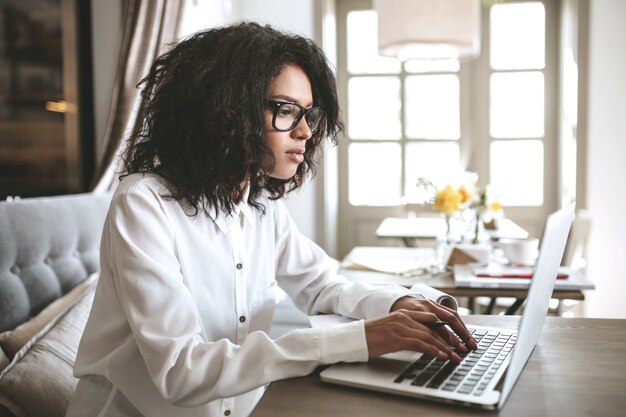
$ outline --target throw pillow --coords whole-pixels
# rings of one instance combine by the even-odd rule
[[[9,362],[8,358],[0,346],[0,373],[9,363]]]
[[[54,301],[44,308],[40,313],[13,329],[0,333],[0,346],[10,361],[16,353],[25,346],[28,342],[33,343],[38,339],[34,336],[45,334],[56,322],[61,316],[81,300],[86,293],[96,286],[98,273],[94,273],[67,293]]]
[[[78,381],[72,374],[77,350],[92,304],[94,293],[93,286],[77,304],[58,320],[52,328],[33,343],[27,343],[15,356],[12,361],[0,374],[0,403],[12,412],[18,417],[63,417]]]

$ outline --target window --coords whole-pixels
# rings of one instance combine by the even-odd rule
[[[490,165],[490,182],[500,190],[503,206],[540,206],[543,202],[544,163],[543,140],[545,136],[544,124],[545,104],[545,79],[543,71],[545,67],[545,8],[541,2],[497,4],[490,8],[489,49],[490,74],[489,93],[489,136],[491,141],[489,151]]]
[[[439,186],[459,178],[462,171],[478,172],[480,184],[491,183],[499,192],[507,215],[538,236],[546,214],[556,206],[556,131],[554,109],[556,21],[556,6],[543,1],[502,2],[482,9],[482,51],[479,59],[460,64],[456,61],[401,61],[379,56],[377,50],[377,17],[369,0],[343,0],[338,3],[338,74],[341,103],[346,123],[345,140],[339,146],[340,227],[338,248],[341,256],[353,246],[384,243],[375,239],[375,229],[383,217],[407,215],[402,205],[419,199],[416,180],[423,175]]]
[[[447,166],[459,166],[460,112],[460,100],[459,65],[455,62],[432,63],[408,62],[403,64],[396,59],[378,56],[376,35],[377,17],[373,10],[355,10],[347,13],[346,20],[347,50],[347,136],[349,141],[348,152],[348,196],[350,204],[356,206],[396,206],[411,195],[418,177],[426,174],[436,181],[445,181]],[[386,168],[383,170],[372,170],[372,165]]]

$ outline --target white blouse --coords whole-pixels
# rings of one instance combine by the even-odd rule
[[[306,314],[336,313],[359,319],[371,318],[388,312],[395,301],[409,292],[397,286],[375,288],[352,282],[336,274],[337,264],[315,244],[300,234],[282,202],[261,198],[266,214],[242,202],[232,215],[211,211],[188,217],[191,211],[176,200],[164,198],[168,191],[164,180],[154,175],[133,174],[123,179],[114,194],[104,227],[101,245],[101,271],[93,305],[78,351],[74,373],[80,380],[67,416],[248,416],[263,392],[265,384],[278,379],[306,375],[322,364],[368,360],[363,320],[330,328],[295,330],[275,340],[269,338],[275,303],[276,285],[280,286]]]

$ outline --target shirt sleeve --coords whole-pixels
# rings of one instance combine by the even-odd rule
[[[394,302],[400,298],[411,294],[410,290],[396,285],[376,286],[350,281],[341,275],[337,275],[338,263],[332,259],[316,244],[300,233],[283,203],[278,200],[275,205],[276,240],[277,254],[277,283],[291,298],[300,309],[310,315],[316,314],[333,313],[357,319],[368,319],[388,313]]]
[[[275,380],[308,374],[321,364],[339,361],[367,361],[364,326],[362,320],[328,329],[306,329],[294,331],[274,341],[263,332],[251,332],[242,344],[237,345],[226,339],[211,341],[204,340],[193,296],[185,285],[181,267],[176,255],[176,233],[168,220],[167,211],[157,191],[139,185],[125,193],[115,196],[111,204],[102,239],[102,263],[113,278],[116,292],[132,334],[127,344],[136,344],[151,379],[160,394],[170,403],[180,406],[197,406],[219,398],[236,396]],[[332,286],[310,305],[329,307],[339,287]],[[308,302],[314,291],[305,285],[306,296],[302,299]],[[349,304],[347,298],[338,304]]]

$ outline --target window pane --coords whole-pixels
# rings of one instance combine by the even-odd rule
[[[543,202],[543,181],[544,177],[543,160],[543,143],[539,140],[521,140],[519,141],[495,141],[491,143],[490,164],[490,183],[501,193],[503,206],[540,206]]]
[[[358,11],[350,12],[347,17],[347,51],[348,69],[349,73],[357,74],[380,73],[399,73],[401,68],[400,60],[387,57],[381,57],[378,53],[377,20],[377,15],[375,11],[370,10],[368,11]]]
[[[507,138],[542,137],[544,133],[544,80],[542,72],[527,72],[495,73],[491,76],[490,92],[491,96],[490,111],[490,133],[492,137]]]
[[[350,79],[348,87],[348,134],[351,139],[392,139],[399,140],[401,136],[401,128],[400,111],[401,107],[400,94],[400,81],[398,77],[359,77]]]
[[[427,177],[438,189],[448,183],[453,183],[457,180],[460,170],[460,157],[459,144],[449,142],[447,143],[408,143],[406,149],[406,157],[405,170],[406,182],[405,195],[409,201],[415,201],[417,194],[416,182],[419,177]]]
[[[349,200],[352,205],[395,205],[400,203],[401,177],[401,169],[402,165],[400,148],[400,144],[388,143],[379,143],[372,144],[354,143],[349,146],[348,154],[349,158]],[[373,166],[380,167],[373,170]]]
[[[535,2],[494,5],[491,9],[490,22],[490,64],[493,69],[536,69],[545,68],[545,12],[543,4]]]
[[[460,62],[456,59],[440,59],[438,60],[409,60],[405,62],[405,71],[409,73],[417,73],[440,72],[458,72],[460,69]]]
[[[459,77],[454,74],[442,75],[410,76],[406,78],[406,111],[405,116],[407,137],[411,138],[438,139],[460,139],[460,108]]]

